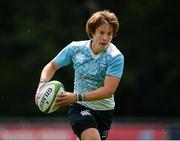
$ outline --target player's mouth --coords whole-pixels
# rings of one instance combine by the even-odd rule
[[[106,43],[100,43],[100,45],[105,46],[108,44]]]

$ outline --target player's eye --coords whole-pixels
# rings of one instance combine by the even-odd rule
[[[102,36],[104,33],[103,31],[99,31],[99,32]]]
[[[112,32],[110,32],[109,31],[108,36],[110,36],[114,33]]]

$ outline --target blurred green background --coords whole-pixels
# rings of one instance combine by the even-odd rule
[[[1,76],[0,87],[0,105],[1,117],[14,116],[34,117],[39,116],[50,116],[39,111],[34,102],[34,97],[42,68],[53,58],[56,56],[59,51],[72,41],[77,40],[83,40],[88,39],[85,30],[86,21],[93,12],[101,10],[107,9],[115,13],[119,19],[120,25],[120,29],[116,37],[113,41],[125,56],[125,64],[124,73],[117,91],[115,95],[116,104],[115,117],[180,117],[180,95],[179,91],[180,83],[180,63],[179,56],[180,50],[179,46],[180,12],[179,5],[172,2],[174,1],[153,0],[145,1],[141,0],[137,1],[131,0],[57,0],[50,1],[46,0],[7,0],[5,1],[0,1],[0,65],[1,67],[0,72]],[[73,91],[73,69],[69,66],[58,71],[52,79],[57,79],[63,83],[67,91]],[[66,110],[62,110],[51,114],[53,116],[66,116]]]

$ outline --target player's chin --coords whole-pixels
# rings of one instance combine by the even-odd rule
[[[106,44],[100,44],[100,47],[104,49],[106,49],[108,45]]]

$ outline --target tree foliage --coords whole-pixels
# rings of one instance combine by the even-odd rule
[[[135,1],[131,0],[125,1],[111,1],[103,0],[99,1],[91,0],[81,0],[73,1],[57,0],[49,1],[45,0],[35,1],[27,1],[15,0],[11,2],[9,0],[0,2],[1,7],[0,10],[0,42],[1,50],[0,55],[1,71],[1,82],[0,80],[1,92],[0,98],[1,108],[1,116],[40,116],[45,114],[40,112],[34,102],[34,96],[42,68],[64,47],[72,41],[88,39],[85,30],[86,21],[94,11],[108,9],[113,12],[118,16],[120,23],[120,30],[113,42],[117,45],[125,57],[125,64],[124,73],[117,91],[115,94],[116,102],[115,116],[129,116],[150,117],[154,116],[167,117],[174,117],[180,115],[179,92],[178,92],[180,76],[179,51],[179,30],[180,22],[178,14],[180,13],[179,8],[171,1],[166,2],[162,0],[140,1]],[[53,79],[59,79],[65,86],[66,90],[73,91],[73,69],[70,67],[66,67],[56,73]],[[53,115],[65,115],[67,110],[52,114]]]

